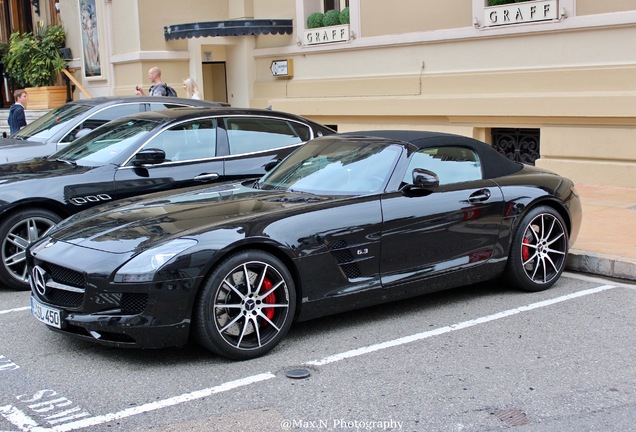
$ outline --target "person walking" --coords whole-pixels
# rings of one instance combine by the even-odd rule
[[[186,78],[183,82],[183,87],[186,92],[187,98],[195,99],[199,100],[201,99],[199,90],[197,85],[195,81],[191,78]]]
[[[12,135],[20,130],[27,125],[25,111],[28,101],[28,97],[27,92],[23,89],[18,89],[14,91],[14,97],[15,103],[10,107],[8,119],[8,123],[10,127],[10,135]]]
[[[148,72],[148,78],[152,84],[149,90],[150,96],[176,96],[176,92],[170,87],[166,84],[162,82],[161,72],[160,68],[156,67],[151,67]],[[137,86],[135,93],[138,96],[144,95],[144,92],[141,86]]]

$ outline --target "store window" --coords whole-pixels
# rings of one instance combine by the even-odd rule
[[[306,47],[309,46],[348,42],[352,39],[352,29],[350,25],[351,10],[357,10],[359,5],[359,0],[297,0],[297,7],[299,20],[298,29],[303,36],[299,44]]]
[[[541,22],[557,22],[567,16],[567,10],[572,8],[572,0],[473,0],[474,23],[475,27],[484,29],[486,28],[491,29],[513,25],[525,24]]]

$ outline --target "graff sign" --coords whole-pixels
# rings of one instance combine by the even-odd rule
[[[333,26],[317,28],[305,31],[304,36],[305,36],[304,45],[314,45],[337,42],[344,42],[350,39],[349,25],[340,25],[338,26]]]
[[[527,2],[515,3],[499,6],[484,8],[484,25],[488,27],[495,26],[523,23],[558,19],[558,4],[557,0],[543,0]]]

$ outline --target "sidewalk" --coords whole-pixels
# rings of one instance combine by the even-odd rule
[[[577,189],[581,198],[583,210],[583,219],[578,238],[570,252],[566,269],[636,281],[636,187],[632,188],[577,184]]]

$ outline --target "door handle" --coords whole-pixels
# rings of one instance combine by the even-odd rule
[[[469,202],[474,203],[487,201],[491,196],[491,192],[487,189],[482,189],[471,194],[469,198]]]
[[[194,181],[200,181],[202,182],[211,181],[215,180],[219,178],[219,174],[217,173],[205,173],[194,177]]]

